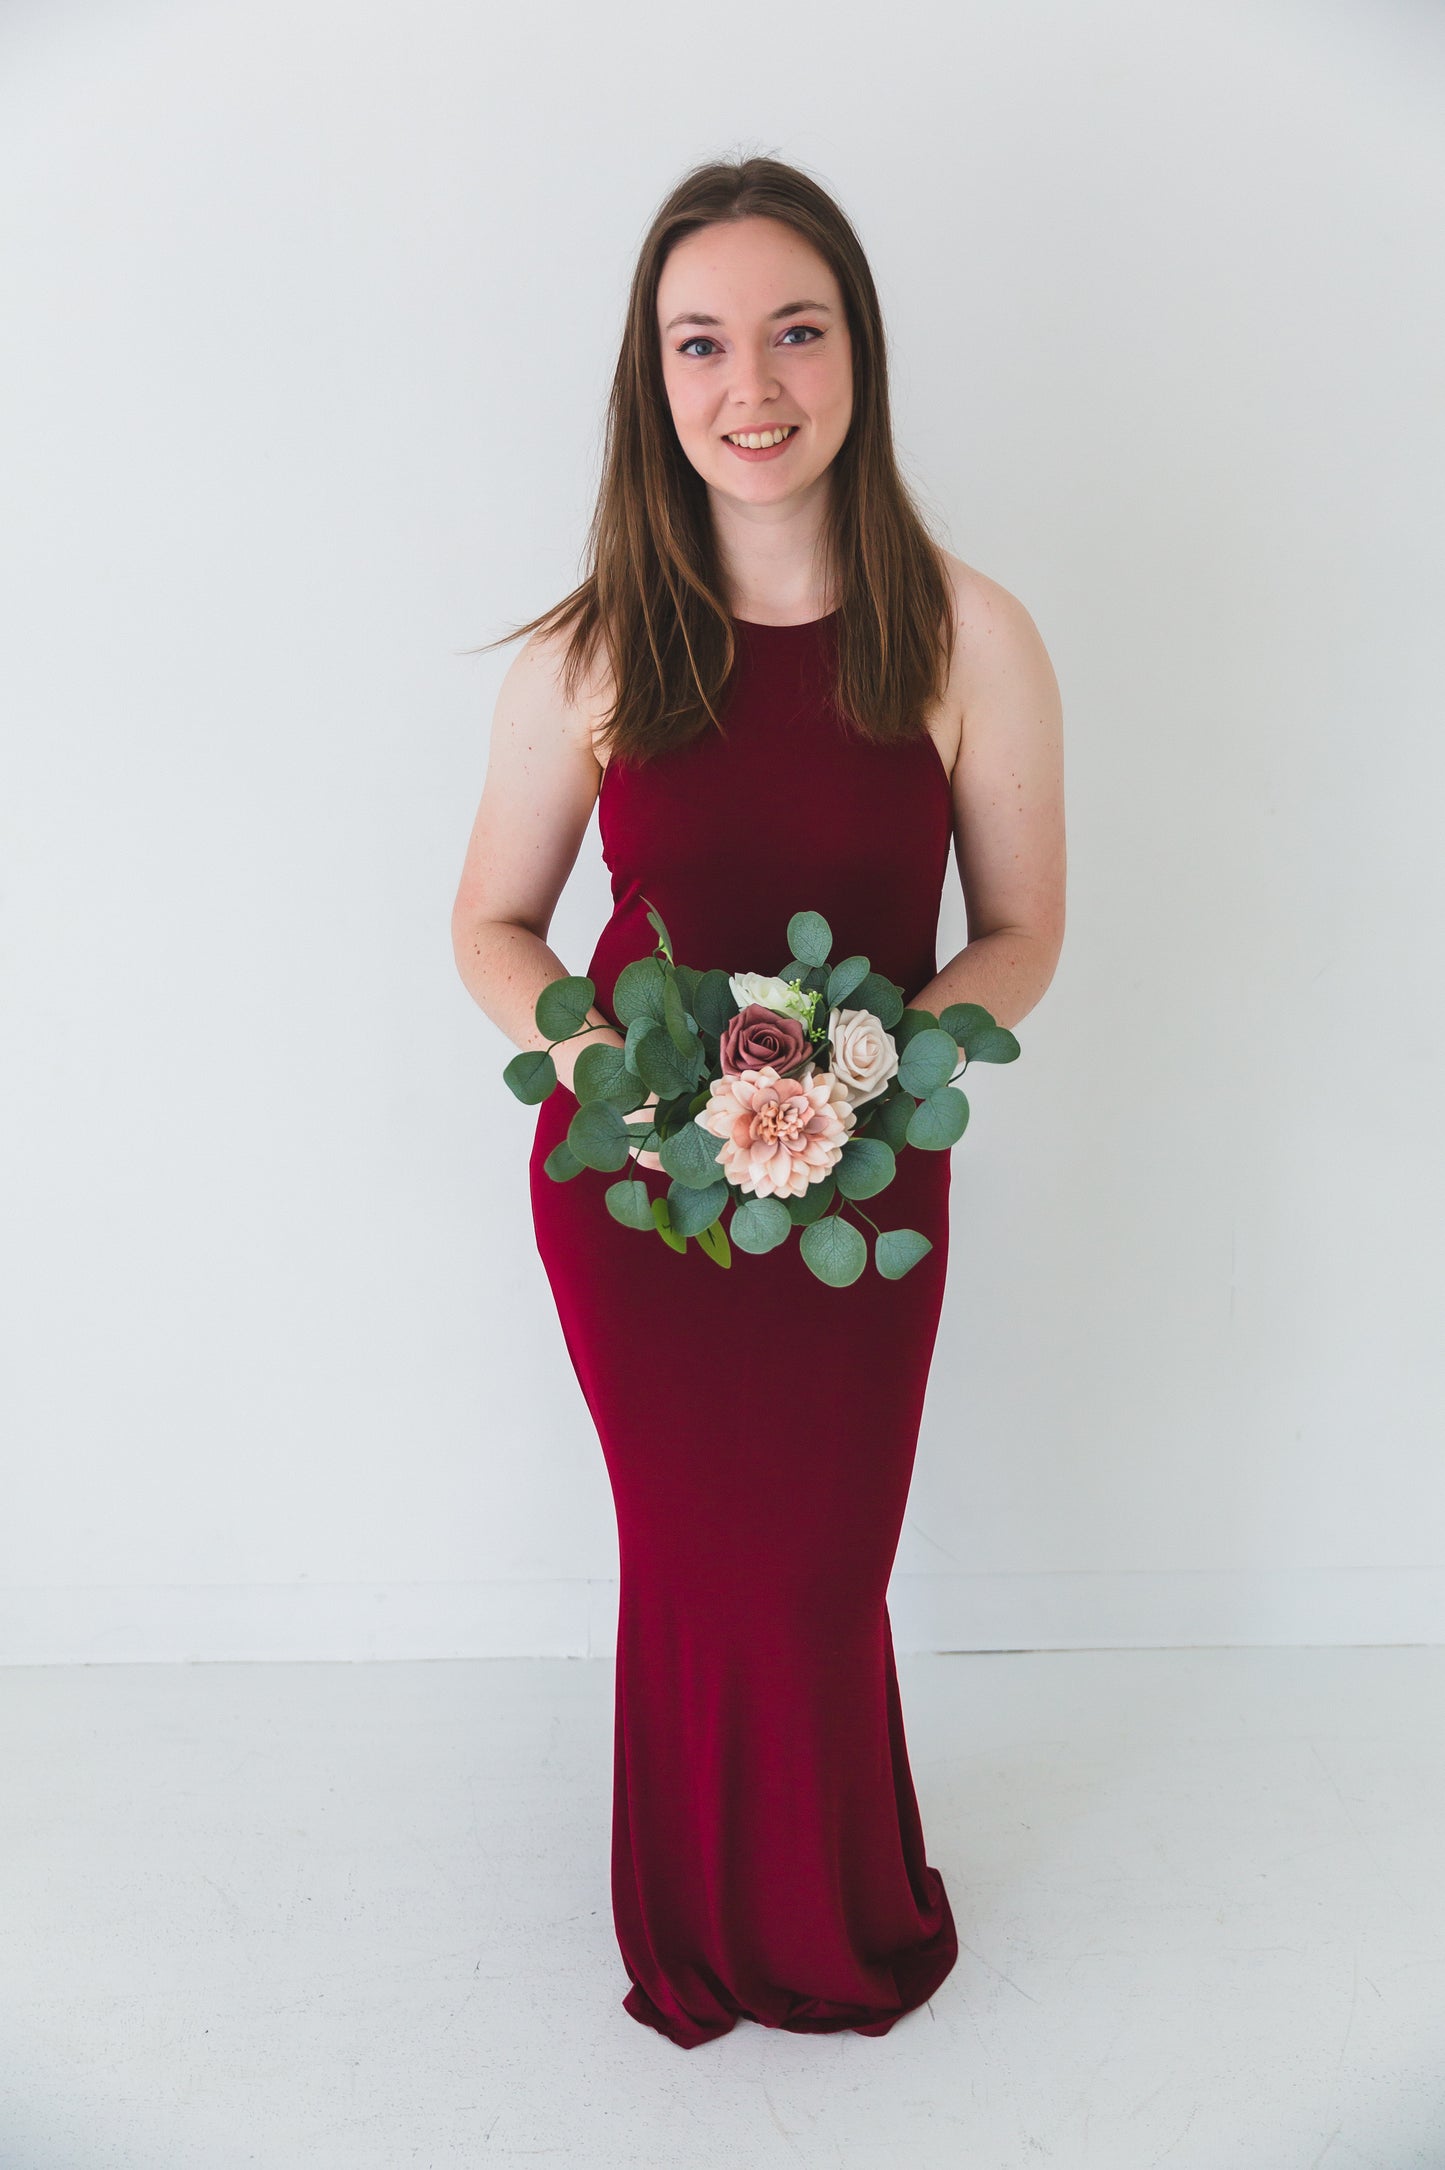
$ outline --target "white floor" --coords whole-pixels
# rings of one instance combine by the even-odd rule
[[[1445,1648],[902,1656],[899,1675],[930,1860],[945,1874],[965,1950],[934,2000],[882,2038],[790,2036],[749,2024],[689,2052],[629,2019],[608,1906],[612,1660],[12,1668],[0,1673],[0,2170],[395,2170],[544,2163],[586,2170],[933,2170],[1155,2170],[1440,2170],[1445,2164]]]

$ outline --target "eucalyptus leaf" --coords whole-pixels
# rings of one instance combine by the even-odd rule
[[[782,1201],[794,1225],[808,1225],[818,1220],[829,1207],[836,1192],[835,1175],[831,1170],[826,1176],[811,1184],[801,1196],[790,1196]]]
[[[852,992],[849,1006],[870,1011],[877,1016],[881,1025],[888,1031],[902,1017],[904,1005],[901,990],[896,983],[875,972],[870,972]]]
[[[580,1051],[575,1062],[573,1088],[577,1098],[584,1104],[600,1100],[610,1100],[620,1104],[621,1112],[627,1112],[646,1099],[648,1090],[626,1063],[624,1050],[606,1042],[596,1042]]]
[[[880,1274],[891,1280],[900,1279],[933,1248],[932,1242],[916,1230],[903,1228],[879,1232],[874,1245],[875,1263]]]
[[[908,1125],[917,1103],[913,1096],[898,1090],[881,1099],[871,1110],[869,1118],[870,1133],[890,1146],[897,1155],[908,1141]]]
[[[920,1100],[908,1124],[907,1143],[928,1150],[942,1150],[951,1147],[962,1135],[967,1123],[969,1111],[967,1099],[955,1086],[943,1086]]]
[[[525,1104],[536,1105],[546,1098],[559,1082],[553,1057],[547,1049],[528,1049],[520,1052],[509,1061],[503,1072],[503,1079],[517,1098]]]
[[[685,1187],[701,1190],[716,1182],[720,1173],[718,1161],[722,1141],[694,1120],[689,1120],[663,1140],[659,1153],[663,1169]]]
[[[727,1024],[738,1012],[738,1005],[731,991],[729,975],[719,970],[709,970],[700,976],[690,998],[691,1005],[701,1030],[719,1037]]]
[[[846,1143],[833,1171],[838,1191],[845,1197],[859,1199],[872,1196],[884,1189],[893,1181],[897,1166],[896,1155],[890,1146],[880,1139],[854,1137]]]
[[[940,1028],[915,1033],[902,1050],[896,1075],[901,1087],[917,1099],[922,1099],[941,1086],[947,1085],[958,1065],[959,1055],[957,1043],[947,1031]]]
[[[730,1221],[732,1241],[743,1251],[757,1255],[764,1254],[789,1239],[794,1224],[785,1203],[777,1197],[745,1196],[735,1208]]]
[[[849,1285],[861,1275],[867,1265],[867,1246],[860,1231],[835,1213],[826,1216],[805,1229],[798,1245],[806,1262],[817,1278],[834,1288]]]
[[[793,915],[788,922],[786,937],[793,957],[810,966],[821,966],[826,964],[832,944],[832,931],[827,921],[817,912],[805,911]]]
[[[855,955],[837,962],[829,973],[826,984],[826,1002],[828,1007],[843,1006],[850,995],[869,976],[870,964],[867,956]]]
[[[939,1023],[952,1034],[970,1061],[1007,1062],[1016,1059],[1020,1051],[1019,1042],[1011,1031],[998,1025],[990,1012],[975,1002],[949,1005],[942,1015]]]
[[[551,1043],[574,1036],[586,1026],[589,1011],[594,1003],[596,990],[592,979],[580,976],[567,976],[548,983],[537,998],[534,1013],[537,1027]]]
[[[927,1010],[910,1006],[905,1008],[901,1016],[890,1030],[896,1046],[900,1053],[905,1045],[918,1033],[925,1030],[939,1029],[940,1021],[935,1015]]]
[[[684,1091],[691,1091],[701,1050],[699,1043],[693,1042],[698,1054],[690,1060],[679,1050],[667,1028],[654,1023],[640,1036],[634,1051],[638,1072],[650,1090],[656,1092],[660,1103],[666,1097],[674,1097]]]
[[[651,1209],[651,1195],[645,1182],[639,1179],[625,1179],[609,1185],[604,1192],[605,1203],[612,1216],[627,1228],[647,1231],[655,1226]]]
[[[622,1028],[630,1027],[636,1019],[649,1018],[660,1023],[663,1017],[664,985],[663,965],[657,957],[647,956],[628,964],[618,976],[614,987],[612,1010]]]
[[[727,1200],[729,1187],[725,1179],[719,1178],[704,1189],[691,1188],[674,1180],[666,1194],[670,1221],[674,1230],[683,1235],[696,1235],[718,1218]]]
[[[565,1140],[574,1154],[584,1165],[605,1172],[620,1169],[629,1157],[630,1142],[621,1115],[611,1102],[595,1101],[579,1106],[568,1127]]]
[[[547,1155],[542,1164],[545,1173],[554,1180],[567,1181],[580,1174],[585,1164],[571,1151],[564,1138],[557,1143]]]

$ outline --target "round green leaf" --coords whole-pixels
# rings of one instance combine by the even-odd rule
[[[870,966],[867,956],[855,955],[837,962],[828,976],[826,986],[826,1003],[829,1008],[846,1004],[851,1007],[859,1006],[848,1002],[848,997],[869,976]]]
[[[534,1105],[545,1099],[558,1083],[557,1069],[549,1051],[530,1049],[519,1052],[505,1067],[502,1076],[514,1095],[525,1104]]]
[[[570,1149],[565,1138],[556,1144],[543,1161],[543,1169],[553,1180],[566,1181],[581,1173],[584,1164]]]
[[[939,1029],[940,1020],[930,1012],[920,1008],[911,1006],[906,1008],[891,1030],[895,1045],[901,1054],[903,1047],[918,1033],[925,1030]]]
[[[627,1029],[635,1020],[645,1017],[662,1022],[664,990],[662,962],[655,957],[647,956],[628,964],[618,976],[614,988],[612,1008],[620,1026]]]
[[[658,1093],[659,1102],[691,1089],[696,1071],[697,1058],[701,1055],[700,1044],[693,1042],[698,1054],[690,1060],[678,1049],[666,1027],[654,1023],[639,1037],[634,1052],[638,1072],[650,1091]]]
[[[595,1042],[579,1051],[574,1067],[573,1090],[580,1102],[587,1103],[603,1099],[616,1101],[624,1114],[647,1098],[647,1089],[626,1063],[624,1050],[606,1042]]]
[[[573,1036],[586,1025],[588,1012],[595,1000],[595,985],[589,977],[567,976],[551,982],[542,989],[535,1006],[536,1025],[550,1043]]]
[[[961,1137],[968,1120],[968,1103],[963,1093],[953,1086],[945,1086],[936,1090],[920,1101],[908,1123],[907,1144],[929,1150],[948,1149]]]
[[[917,1099],[923,1099],[938,1088],[948,1083],[959,1063],[958,1046],[950,1034],[940,1028],[915,1033],[901,1051],[897,1075],[900,1086]]]
[[[822,966],[826,963],[832,943],[832,933],[828,922],[817,912],[805,911],[793,915],[788,922],[786,934],[793,958],[809,966]]]
[[[779,1201],[784,1204],[794,1225],[808,1225],[818,1220],[828,1208],[836,1192],[834,1174],[831,1170],[826,1176],[811,1184],[801,1196],[791,1196]]]
[[[890,1146],[896,1155],[906,1145],[908,1125],[917,1103],[912,1096],[904,1092],[895,1092],[875,1104],[867,1102],[859,1112],[859,1120],[867,1120],[870,1134]]]
[[[833,1171],[838,1191],[845,1197],[857,1199],[869,1197],[886,1188],[893,1180],[897,1165],[895,1153],[882,1139],[854,1137],[846,1143]]]
[[[737,1012],[738,1006],[732,994],[728,975],[719,969],[704,972],[698,980],[691,999],[693,1011],[702,1030],[716,1036],[720,1035],[726,1025]]]
[[[849,1285],[861,1275],[867,1263],[867,1246],[859,1230],[836,1214],[830,1214],[806,1228],[800,1239],[800,1249],[806,1262],[817,1278],[834,1288]]]
[[[662,1141],[659,1154],[664,1170],[686,1187],[701,1190],[716,1182],[719,1176],[718,1156],[723,1142],[695,1121],[689,1120]]]
[[[731,1217],[730,1230],[734,1243],[745,1252],[757,1255],[765,1254],[790,1238],[793,1221],[783,1200],[771,1196],[762,1198],[748,1195],[736,1206]]]
[[[645,1182],[639,1179],[625,1179],[609,1185],[604,1193],[605,1202],[613,1217],[625,1226],[637,1230],[649,1231],[655,1226],[651,1209],[651,1195]]]
[[[933,1248],[931,1241],[915,1230],[903,1228],[881,1232],[874,1242],[875,1263],[880,1274],[889,1279],[900,1279]]]
[[[727,1200],[730,1188],[724,1179],[719,1178],[703,1189],[689,1187],[674,1180],[666,1194],[670,1221],[673,1229],[681,1235],[696,1235],[718,1218]]]
[[[565,1141],[579,1160],[586,1166],[603,1171],[612,1171],[621,1168],[629,1157],[630,1141],[622,1118],[615,1105],[605,1101],[595,1101],[580,1106],[570,1122]]]
[[[901,990],[896,983],[875,972],[869,972],[852,992],[849,1006],[870,1011],[877,1016],[884,1029],[890,1030],[903,1014],[903,1002]]]
[[[998,1025],[990,1012],[976,1002],[949,1005],[940,1019],[940,1025],[952,1034],[970,1061],[1008,1062],[1016,1059],[1020,1051],[1019,1043],[1011,1031]]]

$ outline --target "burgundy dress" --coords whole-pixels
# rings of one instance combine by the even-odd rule
[[[939,1870],[928,1865],[905,1739],[886,1593],[904,1513],[947,1269],[951,1152],[905,1149],[893,1183],[861,1204],[879,1227],[916,1227],[934,1247],[902,1280],[884,1280],[870,1257],[861,1277],[842,1289],[819,1282],[798,1252],[799,1231],[762,1256],[735,1249],[725,1270],[690,1240],[684,1253],[612,1219],[602,1195],[619,1174],[590,1170],[557,1182],[542,1167],[579,1105],[561,1083],[539,1106],[529,1175],[536,1237],[568,1350],[600,1439],[614,1497],[620,1546],[610,1890],[631,2015],[688,2048],[731,2030],[739,2017],[789,2031],[883,2033],[931,1996],[957,1960],[957,1932]],[[779,973],[791,914],[816,909],[831,925],[833,962],[861,952],[912,1000],[935,974],[937,914],[954,831],[949,780],[931,738],[883,749],[847,735],[828,695],[835,616],[788,627],[737,621],[738,661],[719,712],[725,727],[635,769],[607,763],[598,814],[615,906],[586,969],[607,1016],[619,971],[656,945],[643,894],[659,909],[679,964]],[[670,1177],[634,1166],[625,1171],[665,1196]]]

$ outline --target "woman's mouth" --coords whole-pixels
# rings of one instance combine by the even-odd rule
[[[741,458],[750,462],[764,461],[780,456],[798,433],[799,425],[784,425],[779,428],[725,434],[723,441]]]

